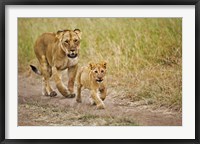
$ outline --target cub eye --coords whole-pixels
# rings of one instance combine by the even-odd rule
[[[101,70],[101,74],[102,73],[105,71]]]
[[[95,73],[98,73],[97,69],[96,71],[95,69]]]
[[[79,41],[76,39],[74,39],[75,44],[77,42]]]

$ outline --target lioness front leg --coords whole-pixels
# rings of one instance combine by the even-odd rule
[[[58,90],[64,97],[68,97],[69,93],[70,93],[63,83],[61,79],[61,72],[57,70],[57,69],[54,65],[52,68],[52,72],[53,76],[52,74],[54,80],[56,84],[56,86]]]
[[[97,95],[97,91],[96,90],[92,90],[91,92],[91,96],[95,103],[96,103],[97,107],[97,109],[104,109],[105,107],[104,103],[103,102]]]
[[[48,64],[47,65],[46,57],[43,55],[41,59],[41,69],[43,77],[42,81],[43,89],[42,91],[43,95],[50,96],[52,97],[57,95],[58,94],[54,91],[52,89],[49,82],[49,79],[51,75],[51,70]]]
[[[75,97],[74,88],[74,82],[76,77],[78,66],[79,65],[75,65],[75,66],[68,68],[68,79],[69,77],[68,84],[68,89],[70,93],[70,94],[67,96],[72,98]]]
[[[47,78],[43,77],[42,82],[43,80],[42,85],[43,86],[42,91],[43,95],[48,96],[49,96],[53,97],[57,95],[58,94],[54,91],[52,89],[49,82],[49,78]]]

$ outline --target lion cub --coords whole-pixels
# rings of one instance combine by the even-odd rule
[[[91,102],[92,104],[96,104],[98,109],[104,109],[105,107],[103,101],[106,97],[106,67],[107,63],[106,62],[103,62],[99,63],[91,63],[87,66],[86,67],[82,67],[77,77],[77,96],[76,101],[80,103],[81,101],[81,89],[82,87],[85,89],[89,89],[91,93]],[[98,95],[99,94],[101,95]]]

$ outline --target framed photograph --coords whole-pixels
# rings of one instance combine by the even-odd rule
[[[199,0],[161,1],[141,1],[137,0],[129,1],[94,1],[89,0],[83,1],[44,1],[9,0],[1,2],[1,35],[0,39],[1,47],[1,81],[0,132],[1,143],[105,143],[176,143],[195,144],[199,143],[199,106],[198,87],[198,77],[194,72],[198,73],[199,39],[199,26],[200,4]]]

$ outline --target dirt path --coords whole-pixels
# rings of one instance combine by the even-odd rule
[[[137,125],[160,126],[167,126],[182,125],[182,113],[163,108],[155,109],[153,105],[146,104],[145,101],[130,102],[129,98],[124,98],[123,96],[119,96],[113,87],[108,87],[108,95],[105,101],[106,109],[104,110],[97,110],[95,106],[91,106],[89,102],[89,90],[82,90],[83,102],[81,103],[76,103],[75,99],[67,99],[59,94],[55,97],[51,98],[51,97],[42,96],[41,91],[41,77],[37,76],[33,74],[32,76],[27,78],[23,73],[18,76],[18,95],[19,93],[18,102],[18,126],[30,126],[32,125],[37,126],[41,125],[45,126],[50,125],[89,125],[122,125],[133,126]],[[67,77],[64,77],[64,81],[66,81]]]

